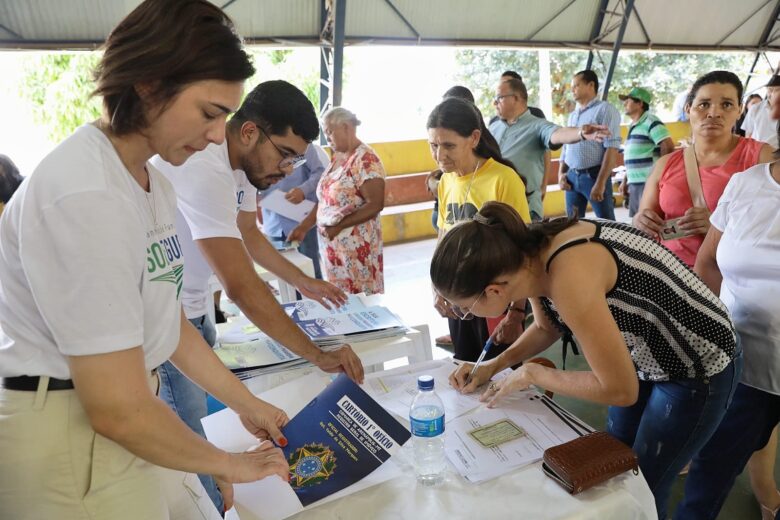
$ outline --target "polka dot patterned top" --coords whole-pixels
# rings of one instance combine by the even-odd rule
[[[664,381],[684,379],[702,380],[719,373],[728,365],[734,356],[736,347],[736,333],[725,306],[692,270],[669,250],[642,232],[628,225],[610,221],[588,221],[596,225],[594,237],[577,239],[563,245],[549,257],[547,270],[557,254],[566,248],[589,242],[600,243],[610,251],[616,262],[618,275],[616,284],[606,296],[609,309],[625,340],[640,381]],[[565,334],[572,334],[556,311],[554,303],[547,298],[541,298],[542,307],[555,325]]]

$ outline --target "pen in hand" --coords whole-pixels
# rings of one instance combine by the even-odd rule
[[[484,360],[491,347],[494,345],[492,335],[487,341],[483,349],[476,362],[473,366],[468,376],[464,385],[464,389],[471,381],[476,371]]]

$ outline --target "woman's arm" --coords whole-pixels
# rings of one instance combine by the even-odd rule
[[[224,482],[250,482],[275,473],[286,480],[289,469],[281,451],[276,449],[233,454],[220,450],[189,429],[162,400],[156,397],[150,389],[142,346],[103,354],[67,357],[77,395],[88,416],[92,428],[98,433],[116,442],[137,456],[154,464],[187,472],[210,474]]]
[[[545,350],[562,336],[545,315],[540,303],[537,298],[530,298],[535,320],[520,336],[515,342],[497,357],[482,364],[472,378],[466,385],[473,363],[464,363],[450,375],[449,379],[451,386],[465,393],[473,392],[497,373],[533,357]]]
[[[660,239],[660,232],[664,224],[664,220],[663,213],[660,207],[659,198],[659,182],[668,161],[669,155],[665,155],[656,162],[651,174],[646,182],[639,208],[636,214],[633,218],[633,225],[657,239]]]
[[[384,207],[384,201],[385,183],[384,179],[378,178],[372,178],[364,181],[359,188],[359,192],[366,202],[350,214],[344,217],[338,224],[325,227],[325,232],[331,240],[343,230],[349,227],[355,226],[374,218],[381,212]]]
[[[504,395],[535,385],[557,393],[608,405],[627,406],[633,404],[637,399],[639,387],[635,368],[621,333],[609,310],[605,295],[611,288],[617,276],[617,268],[610,254],[600,244],[588,244],[562,251],[551,266],[549,275],[551,280],[550,294],[562,319],[576,336],[591,371],[566,371],[551,369],[535,364],[526,364],[515,370],[513,374],[496,384],[497,390],[488,390],[483,397],[492,406]],[[605,267],[594,271],[594,265]]]
[[[697,254],[694,267],[694,271],[704,282],[707,286],[715,295],[719,297],[723,278],[717,262],[716,255],[717,249],[723,233],[712,225],[709,230]]]

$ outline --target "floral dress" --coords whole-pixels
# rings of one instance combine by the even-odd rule
[[[362,223],[344,230],[331,241],[325,233],[325,226],[335,225],[348,215],[354,212],[366,202],[358,189],[367,179],[385,179],[385,171],[379,158],[369,146],[361,143],[351,155],[335,154],[328,168],[322,175],[317,188],[318,201],[317,222],[320,239],[320,253],[323,270],[328,280],[346,292],[354,294],[362,292],[371,294],[384,292],[383,268],[383,245],[380,219],[379,215]]]

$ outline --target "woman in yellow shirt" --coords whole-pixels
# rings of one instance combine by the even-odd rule
[[[510,161],[502,158],[498,144],[484,125],[481,114],[474,104],[459,98],[446,98],[431,112],[427,123],[429,144],[432,156],[444,173],[438,186],[439,213],[438,217],[439,239],[460,222],[471,220],[485,202],[497,201],[512,205],[526,222],[530,222],[530,217],[524,182]],[[490,335],[485,318],[473,318],[470,314],[452,306],[438,294],[434,294],[434,306],[443,317],[447,317],[455,358],[468,361],[475,361]],[[499,327],[520,329],[523,314],[509,311]],[[503,351],[509,345],[497,344],[488,354],[488,360]],[[510,309],[524,310],[524,304],[516,308],[513,304]]]

